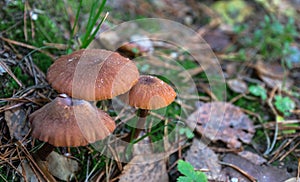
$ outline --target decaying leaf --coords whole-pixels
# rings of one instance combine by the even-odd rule
[[[232,80],[228,80],[227,83],[230,89],[237,93],[241,93],[244,94],[248,92],[248,87],[247,85],[243,80],[239,79],[230,79]]]
[[[206,174],[208,179],[211,180],[223,181],[222,176],[220,176],[221,169],[221,165],[218,162],[218,156],[209,148],[202,142],[198,139],[194,138],[191,146],[187,152],[187,155],[185,159],[188,162],[197,169],[207,169],[210,171],[204,173]]]
[[[206,32],[203,37],[206,42],[211,46],[212,50],[217,51],[215,52],[220,52],[227,47],[230,43],[230,37],[223,31],[216,29],[218,30],[214,30]]]
[[[133,145],[133,153],[134,157],[136,155],[143,155],[152,154],[153,152],[152,148],[152,144],[149,138],[150,137],[145,137],[144,139]],[[143,131],[139,134],[138,138],[143,136],[144,134],[145,136],[145,132]]]
[[[65,181],[69,181],[75,174],[75,172],[79,170],[78,162],[72,159],[66,157],[55,152],[51,152],[49,156],[47,158],[49,172],[54,176],[60,179]]]
[[[37,179],[43,179],[38,173],[39,177],[36,176],[36,172],[35,174],[32,169],[28,163],[27,160],[23,160],[19,166],[17,167],[19,168],[17,168],[20,173],[25,175],[26,177],[26,179],[20,178],[20,180],[21,182],[25,181],[32,182],[36,182],[40,181]]]
[[[284,181],[291,177],[291,176],[285,169],[281,169],[271,166],[266,166],[256,165],[251,162],[250,161],[239,156],[234,154],[226,154],[223,159],[223,162],[237,166],[240,169],[244,171],[249,175],[255,178],[257,181],[262,182]],[[244,182],[248,182],[249,180],[243,175],[242,174],[231,167],[225,167],[222,171],[222,173],[227,175],[230,179],[234,177],[239,179],[239,181]]]
[[[161,182],[165,182],[169,181],[165,162],[162,156],[163,154],[149,154],[147,155],[137,155],[125,166],[123,171],[120,177],[120,182],[128,182],[126,181],[135,182],[142,182],[140,181],[155,182],[159,181]]]
[[[260,79],[264,81],[268,87],[272,88],[277,87],[282,88],[284,85],[286,89],[287,88],[291,87],[293,84],[292,80],[290,79],[288,79],[288,74],[280,64],[275,62],[269,63],[266,64],[261,61],[258,61],[255,66],[255,68]]]
[[[42,171],[49,181],[55,181],[54,176],[64,181],[70,181],[71,178],[74,174],[79,169],[77,161],[68,158],[55,152],[53,152],[47,157],[47,161],[42,161],[38,158],[37,157],[36,162],[41,170]],[[41,175],[41,174],[34,172],[26,160],[25,159],[22,163],[18,168],[19,171],[26,176],[26,180],[30,182],[34,182],[39,181],[44,179]],[[34,170],[37,171],[37,169]]]
[[[22,107],[18,107],[13,109],[5,111],[5,118],[7,125],[8,126],[11,138],[16,138],[17,140],[21,140],[27,134],[28,134],[29,129],[28,122],[26,122],[26,112]]]
[[[195,128],[197,132],[203,135],[209,139],[214,142],[220,140],[226,143],[228,147],[233,148],[237,148],[241,147],[241,141],[245,143],[250,143],[255,131],[252,120],[248,118],[248,116],[242,112],[240,108],[233,105],[229,103],[221,102],[213,102],[204,104],[197,109],[188,119],[187,123],[190,128]]]
[[[256,165],[260,165],[267,162],[268,161],[264,158],[260,156],[259,155],[249,151],[244,150],[244,151],[238,153],[238,155],[250,161],[254,164]]]

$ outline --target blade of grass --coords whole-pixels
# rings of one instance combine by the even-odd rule
[[[94,19],[94,12],[96,7],[95,3],[95,1],[92,5],[88,20],[88,22],[86,28],[86,34],[85,32],[84,36],[82,40],[83,45],[85,43],[88,38],[89,35],[93,27],[92,22],[93,17]],[[83,47],[82,45],[81,47]]]
[[[98,10],[94,19],[91,20],[93,20],[92,24],[93,26],[96,25],[97,21],[99,18],[101,14],[106,3],[106,0],[103,0]],[[97,5],[99,2],[98,0],[98,2]]]
[[[101,26],[109,14],[108,11],[105,16],[101,19],[101,22],[100,22],[95,30],[87,41],[86,46],[87,47],[92,41],[95,37]]]
[[[79,19],[79,15],[81,10],[83,0],[80,0],[79,5],[77,9],[76,16],[75,17],[75,21],[72,28],[72,36],[70,37],[73,37],[75,33],[75,29],[77,25]]]
[[[169,126],[169,122],[167,125],[164,125],[157,128],[153,130],[151,130],[151,132],[144,133],[146,134],[144,135],[139,138],[138,138],[131,142],[133,144],[135,144],[147,137],[151,135],[155,135],[153,134],[159,131],[163,129],[162,128],[168,127]]]
[[[88,22],[86,28],[86,32],[82,41],[83,42],[85,42],[87,40],[90,33],[91,32],[94,25],[92,23],[95,15],[93,14],[95,14],[95,10],[97,6],[96,2],[95,1],[92,5],[91,10],[89,16]]]
[[[86,48],[95,36],[101,25],[105,19],[105,17],[103,18],[102,19],[100,23],[95,30],[94,32],[93,30],[94,26],[98,23],[97,22],[106,3],[106,0],[104,0],[102,1],[98,10],[96,14],[94,15],[96,8],[98,5],[100,1],[98,0],[93,3],[89,18],[87,25],[87,29],[83,39],[81,48]]]

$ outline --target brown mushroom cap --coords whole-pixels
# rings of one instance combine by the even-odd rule
[[[103,111],[97,108],[88,102],[83,100],[73,99],[67,97],[63,97],[59,96],[51,102],[47,104],[40,109],[36,111],[29,116],[29,121],[31,122],[32,130],[32,136],[42,141],[47,142],[56,147],[61,146],[84,146],[99,140],[103,139],[107,136],[112,133],[115,128],[115,123],[110,116]]]
[[[176,94],[176,93],[173,88],[161,80],[156,77],[146,75],[142,75],[139,79],[137,84],[130,89],[129,93],[129,97],[128,99],[129,105],[143,109],[152,110],[162,108],[167,106],[175,100]]]
[[[136,83],[139,77],[139,73],[135,64],[130,60],[117,53],[100,49],[87,49],[76,51],[69,55],[62,56],[55,61],[48,70],[47,79],[52,87],[60,93],[65,93],[73,98],[82,99],[92,101],[110,99],[126,92]]]

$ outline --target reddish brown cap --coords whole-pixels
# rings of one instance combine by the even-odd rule
[[[73,52],[72,54],[63,56],[56,60],[48,69],[47,78],[52,87],[60,93],[65,93],[74,98],[82,99],[92,101],[110,99],[126,92],[136,83],[139,77],[139,73],[135,64],[130,60],[117,53],[100,49],[86,49]]]
[[[73,99],[66,96],[60,96],[33,113],[29,117],[29,121],[31,122],[32,130],[32,136],[42,141],[47,142],[55,146],[84,146],[99,140],[103,139],[113,132],[115,128],[115,123],[110,116],[103,111],[97,108],[88,102],[83,100]]]
[[[137,84],[130,89],[129,94],[129,105],[143,109],[152,110],[162,108],[167,106],[175,100],[176,94],[176,93],[173,88],[161,80],[156,77],[144,75],[142,75],[139,79]]]

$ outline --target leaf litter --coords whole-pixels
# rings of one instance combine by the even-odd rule
[[[191,128],[195,128],[196,132],[197,132],[210,140],[214,142],[219,141],[226,143],[229,148],[239,148],[242,146],[242,142],[248,144],[246,143],[250,143],[255,131],[254,127],[253,122],[240,108],[229,103],[221,102],[213,102],[209,103],[206,103],[202,105],[193,113],[189,116],[187,123]]]
[[[29,130],[29,125],[27,121],[26,120],[27,116],[26,110],[22,107],[18,107],[13,109],[12,109],[4,112],[6,123],[9,129],[11,139],[12,138],[17,138],[15,139],[20,140],[22,139],[28,134]],[[13,103],[12,105],[14,105]]]
[[[230,164],[235,166],[242,170],[260,182],[282,181],[289,179],[291,176],[290,172],[289,174],[285,169],[280,169],[272,166],[264,165],[257,165],[253,164],[250,160],[234,154],[229,153],[224,156],[222,160],[224,162],[227,164]],[[231,167],[225,167],[222,172],[226,174],[228,176],[232,178],[237,178],[241,180],[239,181],[245,182],[249,182],[249,179],[236,170]]]
[[[221,181],[225,180],[224,176],[220,176],[221,169],[221,165],[217,162],[219,161],[218,156],[214,151],[210,149],[207,145],[197,138],[194,138],[191,146],[188,150],[186,154],[185,160],[194,166],[194,168],[199,169],[208,169],[208,172],[204,172],[209,180],[214,180]]]
[[[147,155],[138,155],[134,156],[132,160],[125,166],[121,175],[119,178],[121,182],[126,182],[128,181],[137,182],[144,181],[155,182],[159,181],[164,182],[170,181],[168,179],[168,175],[166,167],[165,159],[161,159],[163,154],[149,154]]]
[[[220,168],[224,168],[219,175],[223,174],[227,179],[245,181],[249,181],[244,175],[228,165],[221,164],[222,162],[235,165],[259,181],[263,181],[272,180],[272,181],[294,179],[283,169],[278,170],[266,163],[266,159],[261,154],[252,152],[245,150],[236,154],[227,154],[223,152],[218,152],[213,146],[219,146],[221,140],[229,149],[240,148],[243,150],[244,144],[250,144],[255,132],[252,121],[244,114],[240,108],[228,103],[216,102],[203,104],[197,111],[190,116],[187,123],[192,128],[196,128],[195,133],[207,138],[213,142],[208,145],[202,144],[196,135],[192,142],[190,147],[184,150],[183,156],[180,151],[178,155],[173,153],[179,159],[183,157],[191,163],[196,169],[209,169],[207,173],[210,179],[215,179],[217,172],[220,172]],[[135,6],[139,3],[133,3],[129,1],[122,1],[122,3],[115,3],[122,11],[130,9],[133,13],[142,14],[146,16],[153,14],[159,17],[170,18],[184,22],[188,25],[198,20],[194,17],[201,16],[208,12],[209,18],[212,18],[212,23],[216,18],[213,17],[209,7],[198,2],[190,1],[186,3],[178,1],[155,1],[148,3],[137,0],[134,2],[140,2],[142,6]],[[148,145],[142,150],[135,148],[137,154],[123,170],[119,180],[148,180],[149,176],[158,181],[167,181],[166,161],[162,160],[148,163],[150,159],[160,158],[162,154],[153,154],[150,152],[143,156],[152,146]],[[13,138],[20,140],[30,148],[30,139],[24,137],[28,131],[28,126],[22,122],[22,117],[26,117],[27,112],[26,108],[20,107],[5,110],[1,116],[1,127],[3,124],[3,119],[9,130],[10,138],[6,139],[5,136],[1,136],[1,145],[0,152],[5,156],[12,155],[12,161],[17,161],[16,155],[12,152],[5,152],[10,150],[15,151],[15,148],[10,145],[6,148],[5,142]],[[257,72],[257,75],[263,82],[250,78],[259,84],[264,82],[268,87],[273,88],[281,85],[283,80],[290,75],[283,72],[280,64],[274,63],[255,64],[254,68]],[[215,50],[222,53],[227,46],[230,45],[231,38],[214,26],[205,26],[199,29],[200,35],[203,30],[210,43]],[[227,82],[228,86],[236,93],[240,93],[245,94],[247,91],[244,79],[242,81],[232,77],[237,71],[234,66],[230,73],[229,68],[226,73],[233,79]],[[294,67],[291,71],[291,76],[295,82],[296,87],[299,80],[299,67],[298,60],[292,62]],[[285,156],[285,151],[292,151],[294,145],[288,147],[284,147],[279,156]],[[35,90],[36,96],[46,95],[44,98],[53,96],[51,92],[42,93]],[[196,76],[204,70],[195,67],[196,73],[192,75]],[[293,84],[288,79],[286,86],[288,89]],[[112,35],[111,38],[115,38],[115,42],[119,41],[117,35]],[[8,73],[3,72],[3,66],[0,66],[0,72],[4,75]],[[72,176],[76,170],[69,170],[73,173],[63,172]],[[291,154],[297,156],[298,148]],[[149,15],[149,11],[144,11],[145,7],[152,11]],[[212,27],[217,33],[210,33]],[[224,65],[236,64],[240,63],[232,62]],[[217,109],[226,111],[224,115]],[[21,153],[20,160],[24,158],[23,153]],[[31,106],[32,99],[26,106]],[[138,175],[133,176],[135,171],[138,171]],[[295,133],[294,136],[299,138],[299,134]],[[156,177],[154,173],[157,173],[161,178]],[[114,43],[109,43],[114,49]],[[269,68],[269,64],[276,65]],[[61,180],[68,180],[64,176]],[[277,140],[284,139],[285,135]],[[37,75],[43,77],[41,72]],[[274,130],[274,127],[266,129]],[[2,132],[7,128],[1,128]],[[0,161],[1,165],[6,162]],[[153,4],[158,8],[153,8]],[[189,14],[186,12],[193,12]]]
[[[258,61],[255,66],[255,68],[260,79],[265,82],[267,86],[271,88],[275,88],[276,87],[281,88],[286,87],[284,88],[289,88],[293,85],[293,81],[287,77],[289,73],[281,66],[281,64],[275,62],[269,63],[267,64],[261,61]]]
[[[48,180],[55,180],[52,176],[52,175],[63,181],[69,181],[74,177],[75,173],[75,172],[79,170],[79,166],[78,162],[73,159],[68,158],[58,153],[53,151],[53,152],[49,154],[46,161],[42,161],[39,159],[35,159],[38,161],[36,161],[39,167],[44,173],[47,176]],[[29,164],[27,160],[23,160],[21,164],[19,165],[18,169],[25,177],[26,175],[26,181],[32,182],[39,181],[43,178],[40,173],[37,172],[32,165]]]

